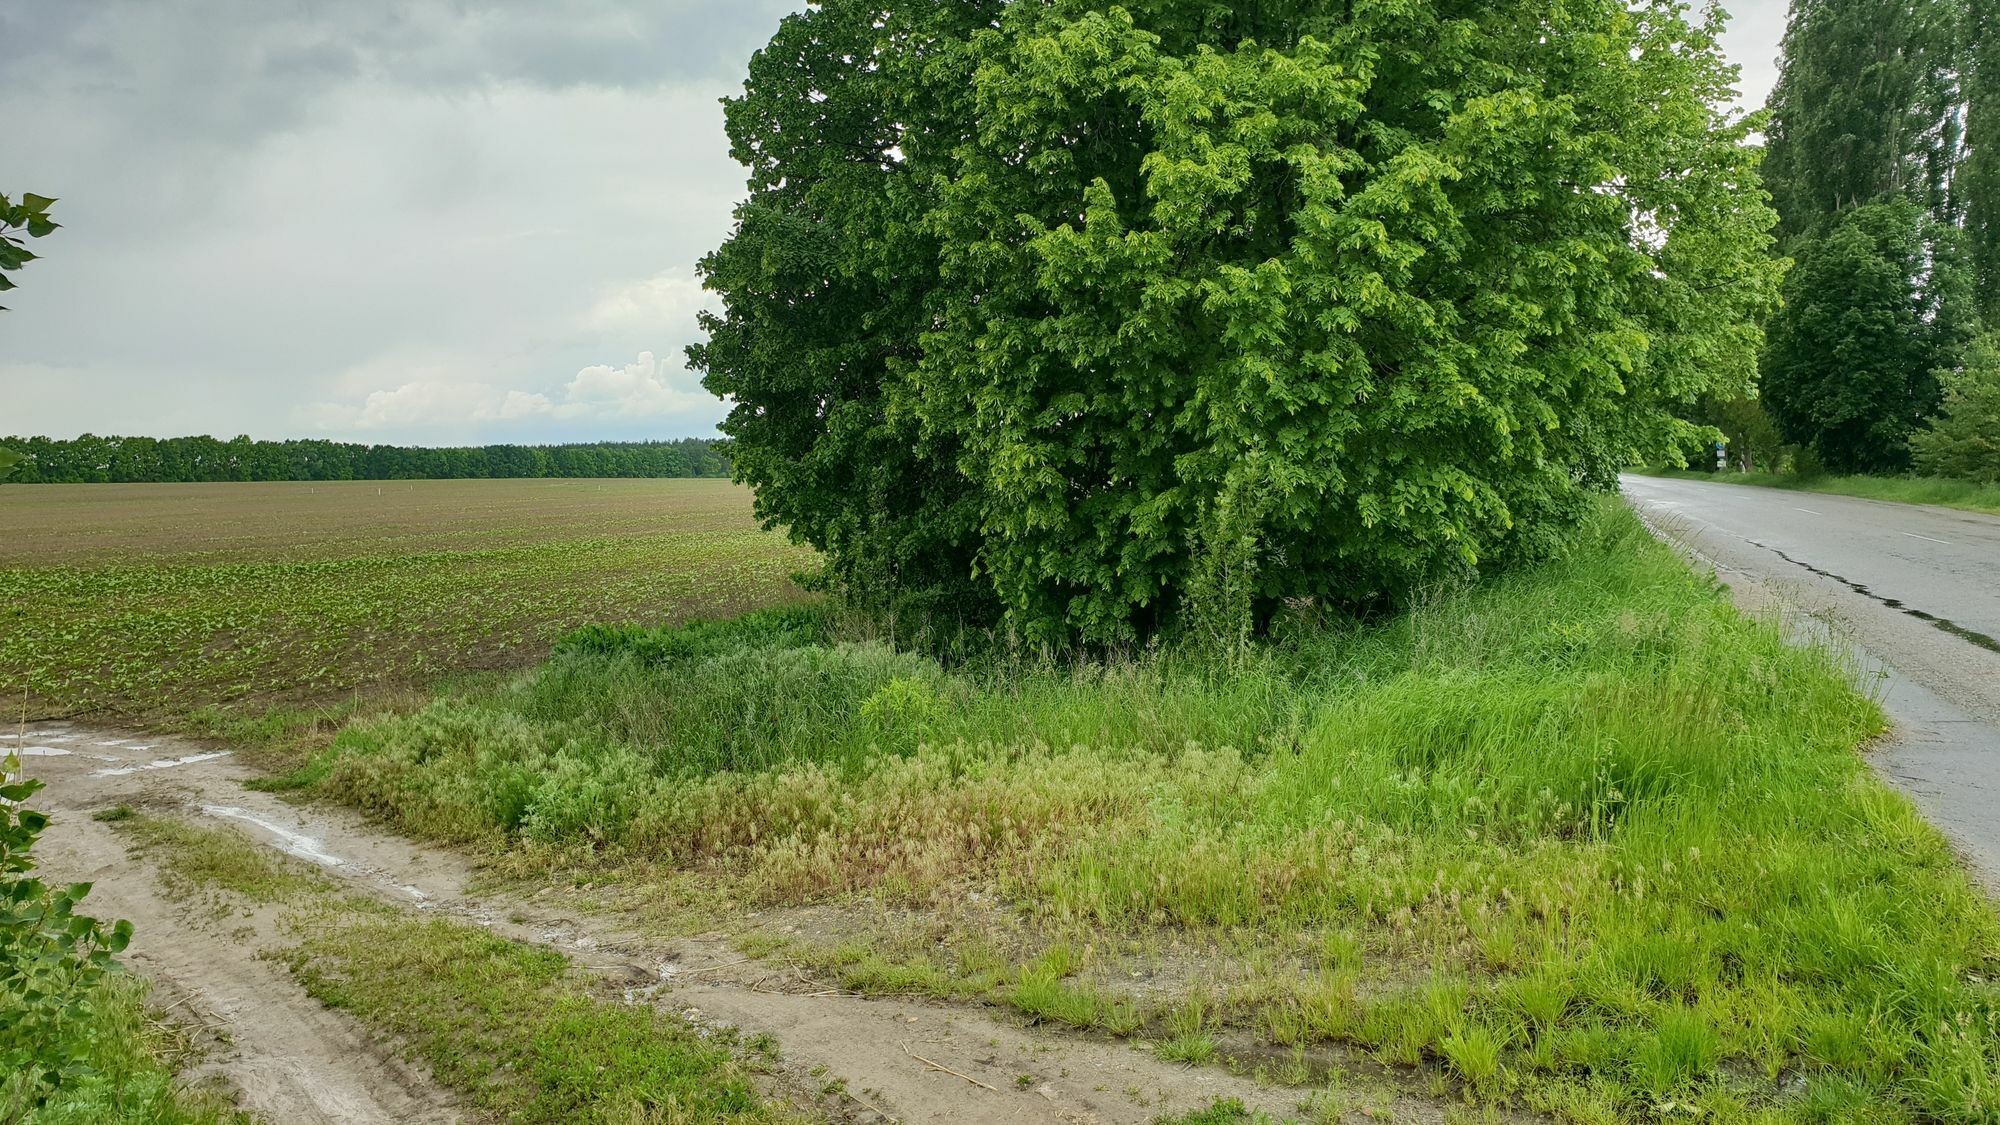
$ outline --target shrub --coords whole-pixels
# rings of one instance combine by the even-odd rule
[[[1991,484],[2000,482],[2000,339],[1989,335],[1974,344],[1962,366],[1941,376],[1945,399],[1929,429],[1916,432],[1910,442],[1917,470],[1931,476]]]

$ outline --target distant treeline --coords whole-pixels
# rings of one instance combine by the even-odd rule
[[[504,445],[446,448],[364,445],[320,440],[254,441],[245,435],[227,441],[206,436],[181,438],[103,437],[87,434],[71,441],[29,436],[0,438],[0,449],[23,456],[5,483],[113,483],[527,478],[676,478],[729,476],[730,464],[710,440],[696,438],[651,442],[606,442],[544,446]]]

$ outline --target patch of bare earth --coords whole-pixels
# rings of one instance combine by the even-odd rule
[[[1108,1038],[1024,1023],[988,1006],[857,996],[784,965],[743,957],[724,934],[656,941],[615,911],[584,913],[549,904],[554,895],[515,896],[480,887],[468,858],[389,835],[347,810],[298,805],[242,787],[257,774],[229,755],[175,739],[44,724],[7,737],[29,753],[23,764],[49,785],[34,803],[55,818],[41,850],[44,874],[59,880],[93,880],[93,912],[132,919],[138,931],[127,962],[154,982],[163,1000],[200,1020],[220,1043],[204,1068],[236,1086],[247,1109],[279,1122],[426,1122],[465,1117],[447,1092],[346,1015],[319,1007],[279,965],[257,954],[285,944],[272,910],[224,913],[162,893],[157,870],[129,853],[128,841],[91,814],[123,803],[228,827],[336,877],[344,887],[417,913],[452,915],[505,937],[557,949],[634,1001],[660,1004],[698,1022],[776,1036],[783,1054],[778,1082],[794,1099],[844,1121],[1145,1123],[1231,1098],[1281,1119],[1297,1117],[1305,1091],[1277,1088],[1213,1067],[1189,1067]],[[1441,1122],[1440,1105],[1404,1092],[1383,1091],[1363,1108],[1402,1122]]]

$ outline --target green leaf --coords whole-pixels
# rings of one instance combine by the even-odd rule
[[[32,213],[45,214],[51,206],[58,201],[55,197],[49,197],[38,195],[34,193],[23,193],[20,204]]]

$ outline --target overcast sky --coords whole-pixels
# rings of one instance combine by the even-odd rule
[[[725,235],[743,175],[728,158],[719,105],[791,0],[67,0],[0,5],[0,120],[6,123],[2,191],[56,195],[62,230],[42,241],[0,316],[0,434],[218,434],[434,444],[709,435],[725,411],[682,366],[704,300],[692,264]],[[1727,48],[1743,64],[1746,103],[1760,105],[1773,77],[1784,0],[1740,0]]]

